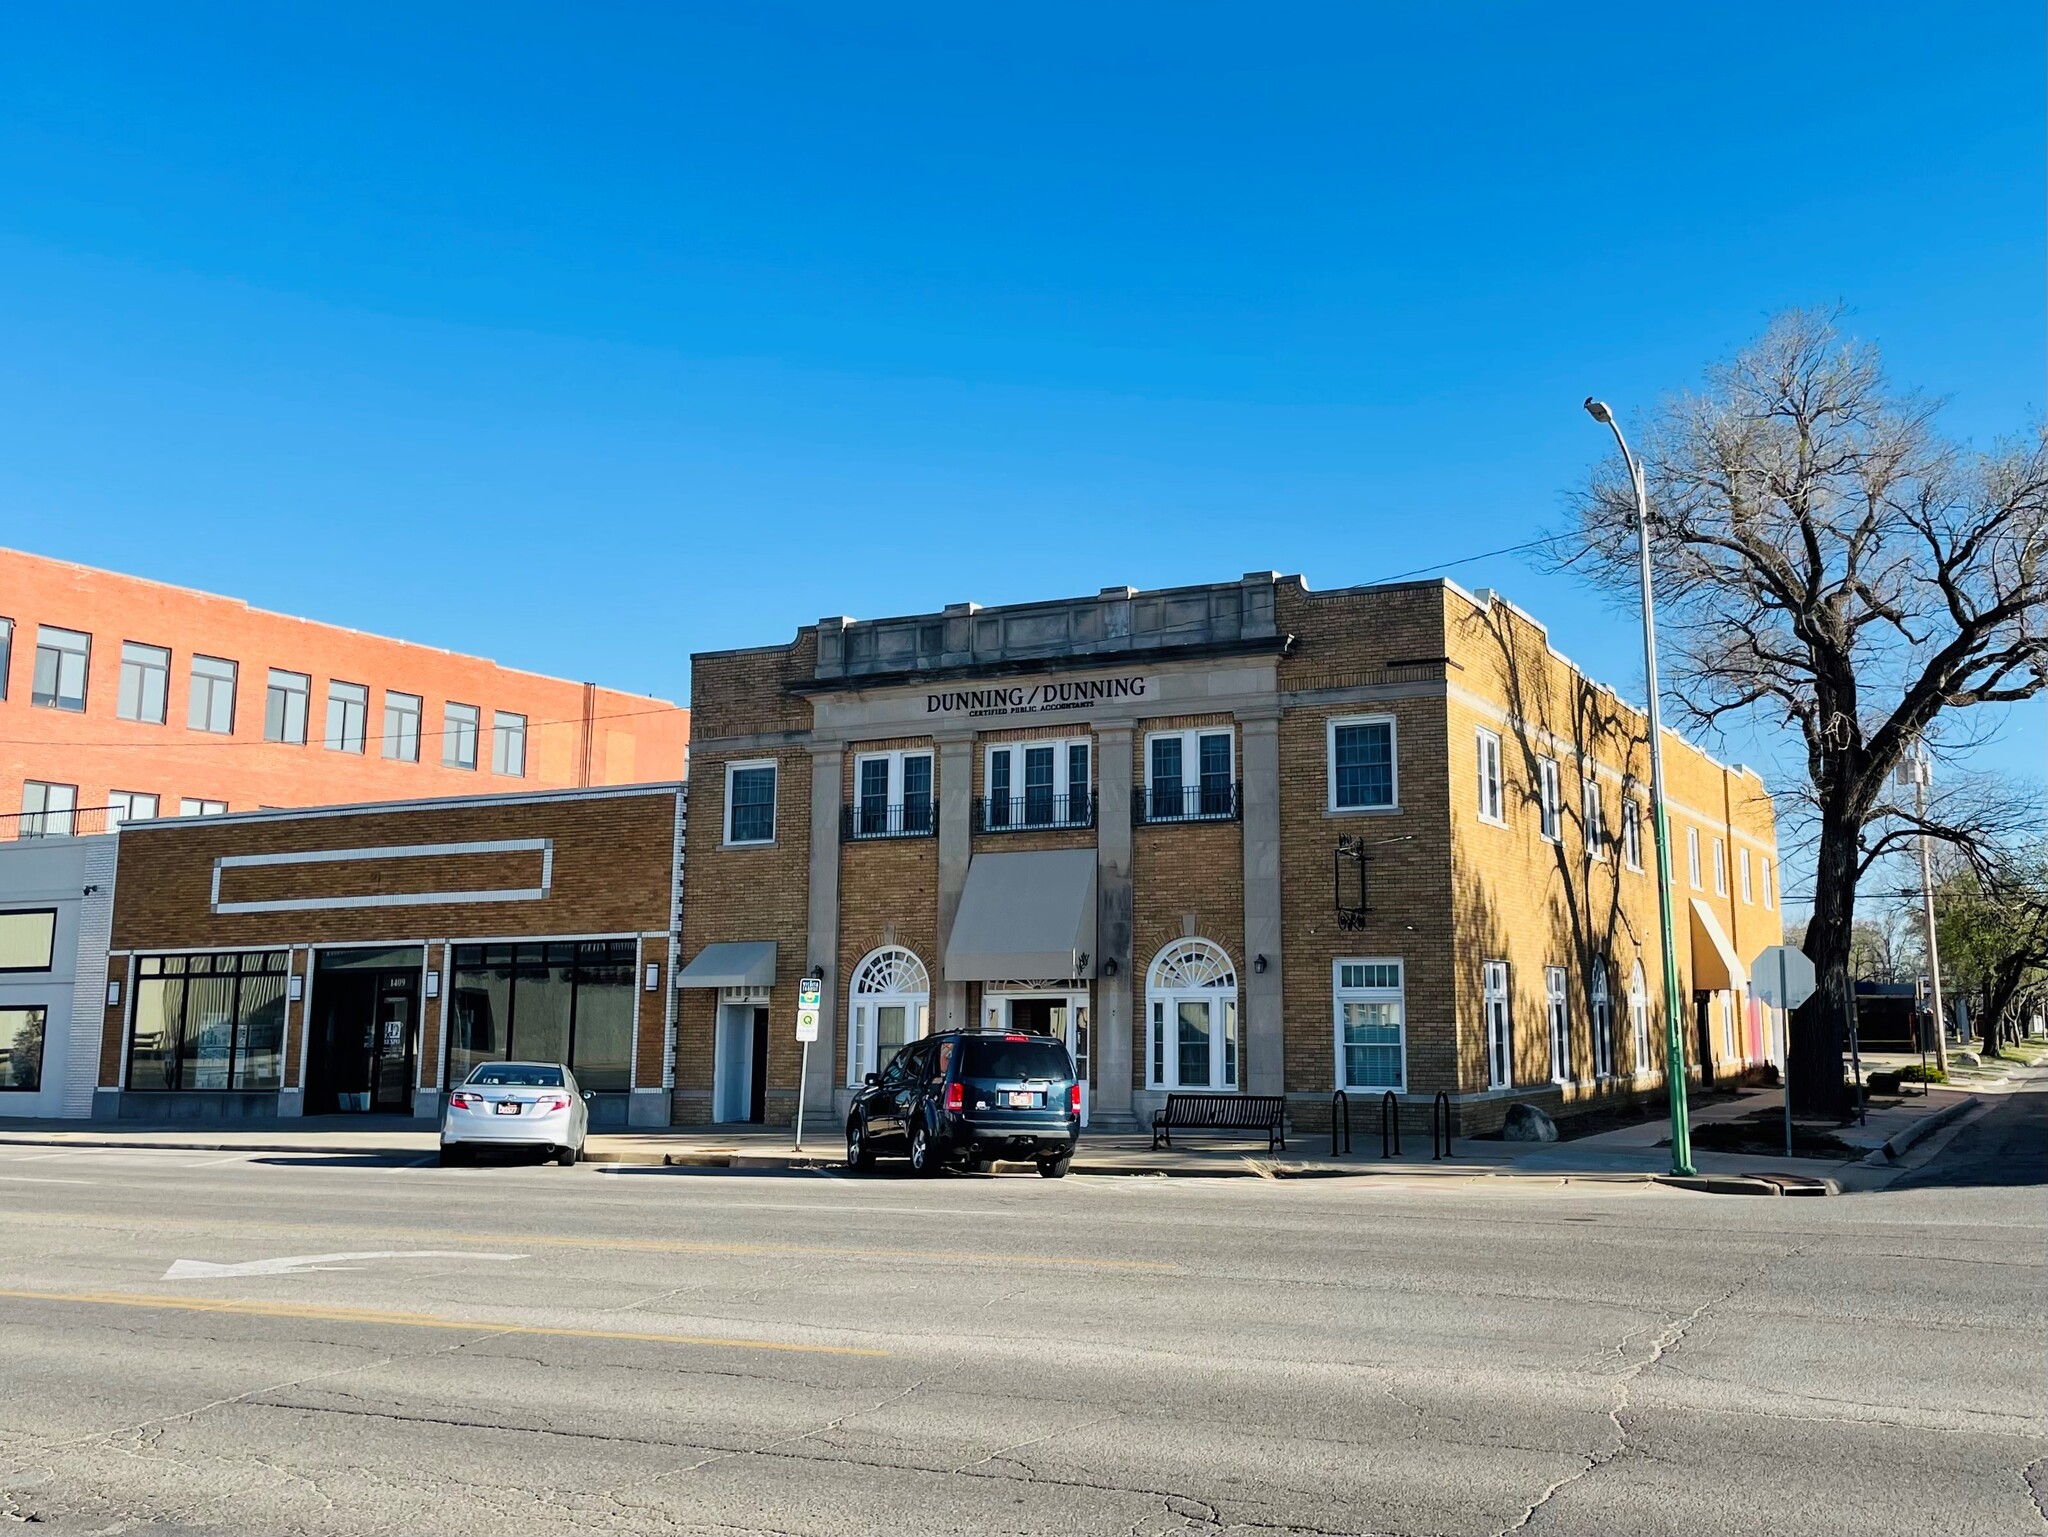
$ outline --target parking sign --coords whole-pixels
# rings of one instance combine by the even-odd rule
[[[823,981],[821,977],[807,976],[800,980],[796,1027],[796,1040],[807,1043],[818,1040]]]

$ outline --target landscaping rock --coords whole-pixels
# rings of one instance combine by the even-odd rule
[[[1502,1136],[1505,1141],[1554,1142],[1558,1140],[1558,1130],[1553,1120],[1539,1108],[1523,1103],[1510,1106],[1503,1124]]]
[[[1954,1050],[1949,1053],[1949,1060],[1952,1065],[1972,1067],[1978,1067],[1982,1065],[1980,1055],[1974,1052],[1961,1050]]]

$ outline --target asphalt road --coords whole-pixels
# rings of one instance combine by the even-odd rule
[[[2048,1531],[2027,1470],[2047,1494],[2048,1187],[1935,1184],[1831,1199],[1717,1197],[1650,1187],[1380,1178],[1336,1181],[878,1179],[539,1168],[448,1170],[340,1158],[8,1149],[0,1167],[0,1521],[33,1517],[43,1532],[633,1532],[1944,1533]]]

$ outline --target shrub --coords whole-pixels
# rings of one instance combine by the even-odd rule
[[[1938,1065],[1913,1063],[1905,1066],[1898,1070],[1897,1077],[1902,1082],[1946,1083],[1947,1074]]]

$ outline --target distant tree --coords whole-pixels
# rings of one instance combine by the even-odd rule
[[[2023,1011],[2036,1003],[2048,985],[2048,846],[2023,853],[2006,853],[1983,863],[1962,861],[1940,884],[1936,893],[1937,931],[1944,977],[1952,991],[1967,999],[1986,1053],[1997,1051],[2003,1035],[2013,1032]]]
[[[1851,969],[1853,978],[1889,983],[1911,981],[1924,966],[1924,942],[1919,932],[1920,920],[1912,910],[1894,906],[1875,917],[1858,917],[1852,926]]]
[[[1934,405],[1889,386],[1874,348],[1842,337],[1837,314],[1793,311],[1775,318],[1757,341],[1708,374],[1704,389],[1666,402],[1642,436],[1651,508],[1659,625],[1671,654],[1669,685],[1685,717],[1711,730],[1745,722],[1795,732],[1804,765],[1794,787],[1815,827],[1813,907],[1803,946],[1818,970],[1818,991],[1793,1021],[1791,1082],[1802,1109],[1839,1112],[1846,1103],[1840,1062],[1852,1006],[1851,953],[1858,881],[1904,815],[1892,775],[1915,738],[1941,753],[1964,738],[1973,707],[2029,699],[2048,682],[2048,437],[2038,427],[2025,438],[1976,453],[1937,434]],[[1637,564],[1631,489],[1617,469],[1603,466],[1577,500],[1565,558],[1622,603],[1634,602]],[[1930,810],[1927,831],[1950,835]]]

